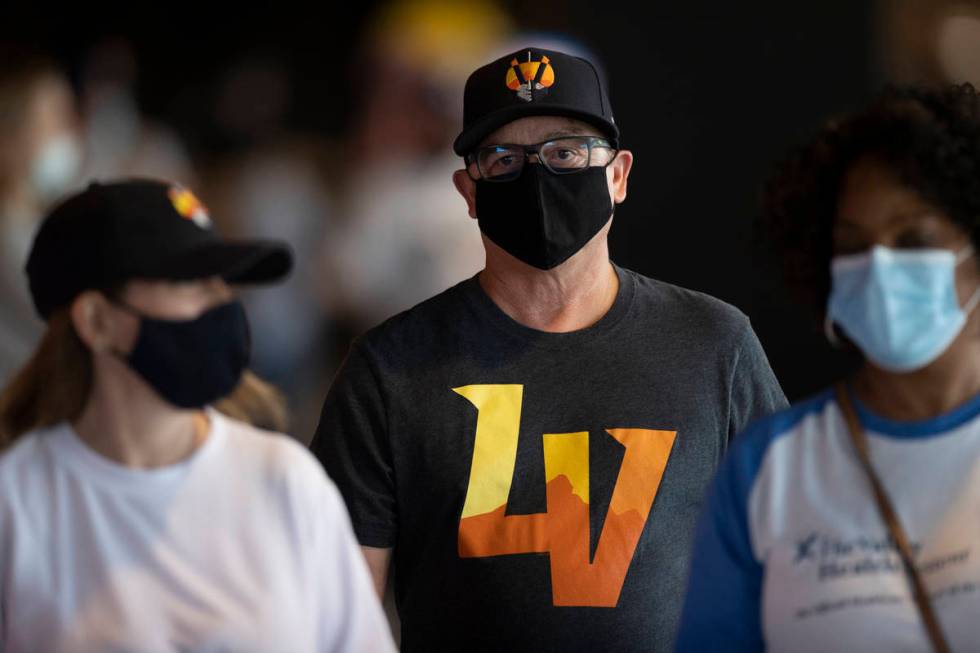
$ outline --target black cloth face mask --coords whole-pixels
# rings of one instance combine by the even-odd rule
[[[150,318],[123,304],[118,305],[138,317],[140,321],[138,338],[131,352],[121,355],[132,369],[138,374],[166,401],[180,408],[201,408],[229,394],[235,387],[248,363],[250,354],[250,334],[243,306],[236,300],[208,310],[195,319],[178,321]]]
[[[591,167],[581,172],[562,175],[551,174],[542,164],[526,163],[521,175],[513,181],[501,182],[476,181],[476,211],[479,228],[492,241],[513,256],[534,267],[545,270],[552,269],[567,260],[593,238],[611,217],[613,208],[608,189],[605,167]]]

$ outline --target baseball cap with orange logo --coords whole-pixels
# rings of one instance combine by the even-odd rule
[[[177,184],[149,179],[133,179],[108,183],[93,183],[85,190],[68,198],[55,207],[43,221],[35,237],[26,266],[26,271],[35,308],[45,320],[54,310],[67,305],[83,290],[110,288],[131,279],[141,278],[182,281],[218,276],[232,283],[258,283],[271,282],[286,276],[292,267],[292,252],[285,242],[252,240],[227,240],[219,237],[212,229],[207,210],[192,192]]]
[[[585,59],[556,51],[536,48],[524,48],[478,69],[468,77],[464,92],[464,127],[454,143],[454,151],[461,156],[469,154],[492,132],[507,123],[526,116],[541,115],[565,116],[578,119],[593,125],[601,131],[615,148],[619,147],[619,134],[601,74],[595,66]]]

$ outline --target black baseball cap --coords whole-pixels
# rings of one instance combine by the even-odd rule
[[[26,267],[31,294],[37,312],[46,320],[54,310],[67,305],[84,290],[109,288],[131,279],[140,278],[182,281],[218,276],[232,283],[255,283],[270,282],[286,276],[292,268],[292,252],[286,243],[274,241],[234,241],[222,239],[212,230],[210,218],[204,205],[187,189],[178,184],[148,179],[133,179],[106,183],[92,183],[87,189],[64,200],[47,215],[35,236]]]
[[[467,80],[464,92],[464,128],[454,142],[454,152],[460,156],[468,155],[487,136],[502,125],[526,116],[543,115],[565,116],[578,119],[593,125],[601,131],[615,148],[619,148],[619,130],[615,123],[602,76],[596,67],[585,59],[555,51],[531,47],[522,49],[477,69]]]

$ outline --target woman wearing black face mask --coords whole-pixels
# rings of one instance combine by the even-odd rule
[[[813,141],[790,157],[770,186],[767,199],[768,230],[784,248],[786,271],[800,295],[816,301],[832,341],[845,341],[861,359],[855,372],[844,382],[752,426],[736,439],[721,467],[696,536],[688,594],[678,641],[680,651],[977,651],[980,598],[980,374],[980,267],[976,253],[980,240],[980,97],[970,85],[941,89],[888,89],[866,110],[827,125]]]
[[[230,392],[244,379],[252,398],[265,392],[246,372],[250,338],[245,315],[227,283],[270,282],[287,274],[292,262],[288,249],[276,243],[222,241],[212,233],[206,210],[186,188],[152,181],[131,181],[93,186],[59,205],[45,220],[34,242],[27,268],[32,299],[49,328],[33,357],[0,395],[0,604],[0,650],[88,651],[269,650],[312,651],[381,651],[394,649],[339,496],[311,455],[291,439],[266,433],[210,408],[214,404],[237,416],[250,410]]]

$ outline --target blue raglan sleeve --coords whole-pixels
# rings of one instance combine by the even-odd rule
[[[766,437],[765,419],[735,439],[714,480],[696,530],[687,591],[676,642],[676,650],[680,652],[702,653],[716,651],[743,652],[764,650],[761,622],[760,602],[763,567],[753,554],[750,538],[748,516],[748,496],[760,464]]]

